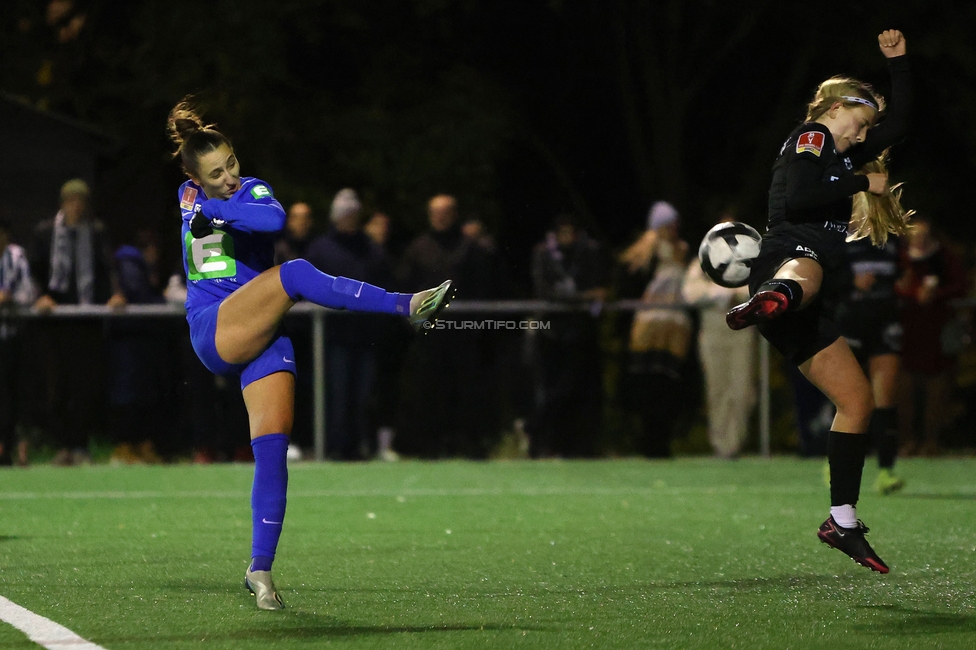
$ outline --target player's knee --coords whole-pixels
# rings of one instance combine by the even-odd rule
[[[874,400],[870,390],[865,389],[852,391],[845,395],[841,403],[836,405],[839,413],[840,413],[851,422],[858,423],[862,426],[861,430],[866,430],[871,418],[874,407]]]

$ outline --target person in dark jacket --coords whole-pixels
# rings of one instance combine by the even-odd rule
[[[168,324],[150,320],[127,318],[111,323],[109,350],[109,385],[108,389],[110,428],[115,444],[110,460],[113,464],[150,463],[160,462],[155,441],[160,440],[167,411],[165,403],[167,359],[172,358]],[[154,231],[143,229],[137,233],[132,244],[123,245],[115,251],[114,260],[119,286],[128,304],[137,305],[164,304],[162,275],[159,270],[159,241]]]
[[[452,314],[447,312],[436,336],[418,336],[409,352],[403,385],[397,441],[398,451],[430,457],[449,456],[486,457],[498,431],[497,385],[485,368],[495,368],[491,334],[483,329],[453,329],[459,321],[497,318],[489,314]],[[457,200],[451,195],[436,195],[427,203],[429,230],[415,238],[406,249],[398,268],[398,282],[403,290],[423,284],[428,278],[447,272],[454,280],[460,300],[483,300],[497,297],[496,277],[490,253],[476,241],[465,237],[460,226]]]
[[[38,402],[32,407],[60,448],[55,458],[55,464],[63,465],[90,462],[87,450],[89,434],[101,428],[104,409],[104,345],[101,322],[83,320],[40,322],[34,330],[32,348],[36,350],[40,372],[36,374]],[[54,218],[41,222],[35,229],[29,252],[31,272],[40,294],[34,306],[41,312],[50,311],[59,305],[89,305],[93,304],[124,305],[126,300],[118,288],[108,235],[103,224],[92,216],[89,207],[89,187],[82,179],[72,179],[61,187],[61,208]]]
[[[20,322],[13,318],[7,319],[8,312],[28,307],[33,301],[34,292],[26,253],[22,247],[10,241],[11,227],[6,221],[0,219],[0,465],[11,465],[15,461],[21,465],[26,464],[26,441],[15,441],[15,427],[18,422],[25,385],[22,379],[24,371],[29,368],[22,342]]]
[[[893,287],[901,300],[899,317],[903,328],[903,367],[898,390],[898,425],[903,454],[934,456],[939,454],[939,435],[947,420],[956,358],[964,345],[954,333],[955,311],[950,304],[952,300],[965,296],[967,287],[965,265],[945,242],[930,218],[919,214],[913,219],[914,228],[906,238],[899,255],[902,275]],[[917,415],[921,415],[922,431],[917,430]],[[923,397],[920,410],[918,397]]]
[[[291,205],[288,211],[284,230],[281,237],[275,244],[275,263],[280,264],[290,260],[304,258],[313,237],[314,222],[311,208],[307,203],[298,202]]]
[[[326,381],[327,453],[332,459],[357,460],[372,456],[375,451],[374,426],[370,416],[370,406],[376,381],[376,341],[381,338],[383,324],[380,316],[337,312],[328,316],[326,323]],[[331,229],[311,242],[307,252],[307,259],[320,270],[331,275],[342,276],[381,286],[389,284],[393,272],[383,251],[363,230],[360,222],[362,206],[355,191],[347,188],[338,192],[333,201],[330,213]]]
[[[549,322],[549,329],[530,331],[537,351],[540,372],[535,415],[529,425],[531,455],[535,457],[560,456],[594,456],[602,418],[602,366],[598,341],[598,320],[591,312],[547,314],[544,319]],[[601,302],[605,299],[609,277],[608,263],[601,247],[580,228],[571,215],[561,215],[554,220],[552,228],[533,251],[531,268],[535,296],[543,300],[568,303]]]

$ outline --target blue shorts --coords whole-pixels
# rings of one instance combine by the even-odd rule
[[[242,390],[251,383],[274,373],[285,371],[297,376],[294,350],[291,340],[285,336],[276,336],[259,356],[247,363],[234,364],[224,361],[216,351],[215,337],[218,309],[221,303],[217,302],[186,316],[190,327],[191,344],[198,357],[208,370],[219,375],[240,374]]]

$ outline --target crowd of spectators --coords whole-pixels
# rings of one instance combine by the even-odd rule
[[[570,214],[558,214],[531,252],[525,287],[554,308],[520,316],[544,326],[512,330],[485,326],[506,315],[448,309],[437,331],[415,333],[400,321],[367,314],[328,313],[325,328],[327,454],[334,460],[461,457],[488,458],[501,444],[510,426],[529,441],[525,453],[537,458],[631,453],[665,459],[703,411],[707,438],[715,457],[736,458],[748,443],[756,396],[756,332],[732,332],[723,323],[726,310],[746,297],[746,289],[723,289],[707,281],[683,236],[679,212],[666,202],[652,204],[644,230],[616,254]],[[195,462],[248,459],[246,415],[233,381],[208,373],[191,353],[184,321],[174,318],[21,318],[26,309],[42,316],[63,305],[159,305],[181,303],[186,291],[181,269],[164,268],[160,234],[142,228],[114,248],[104,225],[91,214],[89,186],[77,179],[63,184],[58,214],[36,226],[23,247],[12,241],[9,223],[0,225],[0,463],[26,464],[41,446],[61,465],[89,463],[97,442],[108,446],[112,463],[131,463],[190,457]],[[433,196],[426,205],[428,226],[397,254],[389,245],[396,221],[348,188],[338,191],[324,220],[302,201],[288,205],[287,225],[275,247],[276,263],[303,257],[321,270],[409,293],[453,278],[459,301],[510,299],[515,293],[504,255],[483,222],[448,195]],[[901,245],[899,290],[905,339],[899,415],[904,453],[938,454],[951,398],[955,359],[967,344],[968,324],[949,303],[969,292],[964,263],[924,216]],[[296,388],[295,454],[312,448],[312,330],[306,317],[285,320],[302,369]],[[804,395],[797,387],[797,424],[809,427]],[[606,301],[632,300],[635,309],[605,312]]]

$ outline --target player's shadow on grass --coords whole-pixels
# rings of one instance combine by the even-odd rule
[[[891,614],[887,617],[881,617],[866,624],[859,624],[857,627],[865,631],[874,631],[888,635],[915,635],[941,633],[973,633],[976,629],[976,616],[964,614],[956,614],[914,609],[898,605],[863,605],[858,607],[862,609],[879,609]]]
[[[971,501],[976,500],[976,494],[954,493],[903,493],[892,495],[897,498],[904,499],[942,500],[958,500]]]
[[[24,539],[21,537],[16,536],[0,535],[0,543],[4,542],[17,540],[20,539]]]
[[[399,634],[419,634],[486,631],[541,631],[544,627],[493,623],[410,625],[362,625],[316,614],[286,609],[281,612],[262,612],[255,610],[254,614],[260,621],[260,627],[234,629],[223,632],[201,632],[143,637],[130,636],[98,637],[95,642],[107,644],[137,643],[146,641],[197,644],[203,641],[249,641],[256,640],[281,641],[285,639],[302,640],[394,635]]]
[[[643,591],[666,590],[698,590],[702,588],[724,589],[735,592],[754,591],[779,591],[785,588],[817,589],[826,585],[839,588],[860,584],[863,577],[870,577],[869,571],[862,572],[855,571],[848,575],[825,574],[787,575],[772,577],[734,578],[718,580],[684,581],[658,581],[640,584],[636,588]]]

